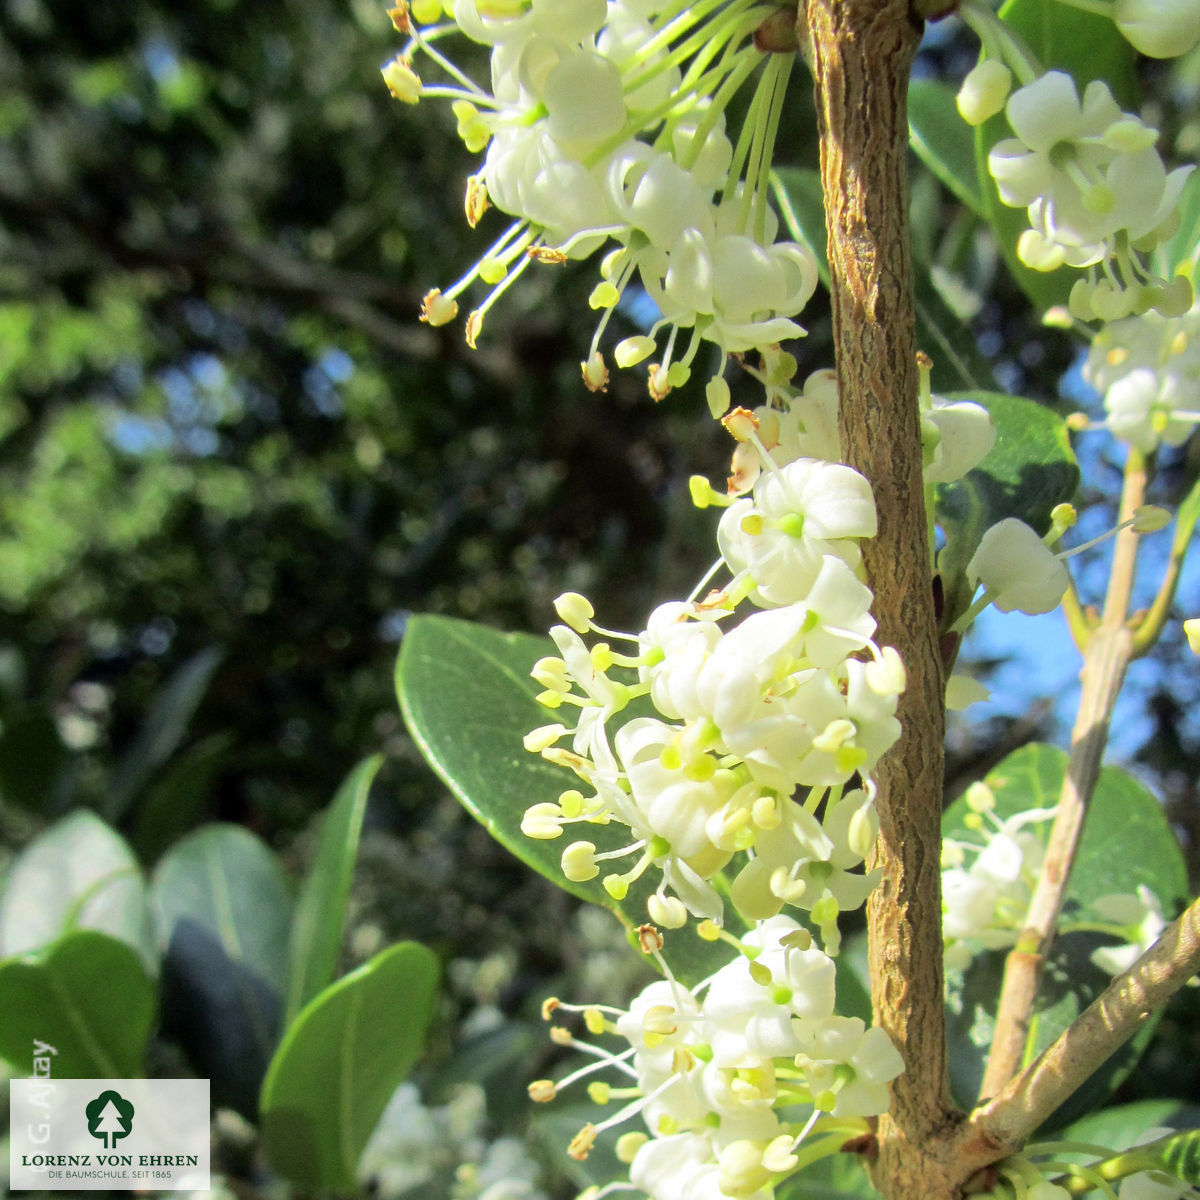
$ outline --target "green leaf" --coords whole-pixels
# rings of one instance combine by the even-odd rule
[[[275,989],[282,992],[287,976],[286,944],[292,917],[292,902],[289,884],[275,854],[254,834],[235,824],[214,824],[199,829],[176,843],[158,864],[152,875],[151,895],[160,920],[163,944],[168,944],[175,925],[186,917],[213,933],[230,959],[245,963]]]
[[[843,1153],[838,1153],[822,1159],[799,1172],[780,1186],[776,1193],[778,1200],[876,1200],[879,1195],[871,1183],[861,1156]]]
[[[972,391],[946,394],[945,400],[975,402],[987,409],[997,432],[996,444],[982,462],[962,479],[936,489],[936,520],[948,539],[937,560],[945,597],[943,628],[947,628],[969,606],[972,591],[963,574],[986,529],[1006,517],[1018,517],[1043,534],[1049,527],[1052,508],[1073,498],[1080,476],[1063,419],[1036,401],[997,393]]]
[[[914,277],[917,348],[924,349],[933,361],[932,382],[935,390],[988,387],[992,382],[991,370],[980,354],[970,331],[948,306],[934,284],[927,264],[919,264]],[[813,169],[784,168],[772,173],[773,190],[785,224],[792,238],[807,246],[816,256],[819,276],[827,288],[830,282],[824,209],[819,174]]]
[[[180,744],[222,658],[222,651],[213,646],[192,656],[177,669],[153,698],[139,734],[121,759],[109,793],[106,815],[113,821],[122,815],[138,793],[167,761]]]
[[[37,706],[25,706],[5,713],[0,731],[0,801],[36,815],[46,816],[61,810],[58,805],[62,791],[62,770],[68,760],[68,752],[59,735],[57,725],[50,713]]]
[[[408,941],[389,948],[318,995],[288,1029],[264,1080],[260,1107],[262,1142],[273,1168],[302,1188],[337,1190],[352,1189],[359,1156],[397,1085],[404,1079],[422,1052],[435,998],[438,973],[437,959],[426,947]]]
[[[305,1004],[333,980],[339,956],[356,855],[369,791],[384,758],[378,754],[360,762],[341,785],[324,819],[314,864],[300,891],[290,937],[286,1019],[288,1024]]]
[[[161,775],[147,787],[136,807],[130,839],[144,861],[153,862],[173,843],[194,827],[212,794],[216,777],[227,764],[235,736],[228,731],[204,739],[175,758]]]
[[[986,216],[975,160],[974,132],[957,112],[954,88],[940,81],[925,79],[912,79],[908,91],[908,114],[911,146],[921,160],[953,194],[978,216]]]
[[[1141,784],[1119,768],[1107,767],[1100,774],[1064,899],[1065,921],[1103,894],[1136,892],[1138,886],[1147,886],[1159,899],[1166,917],[1170,918],[1187,900],[1187,878],[1182,853],[1158,802]],[[952,976],[948,992],[948,1028],[952,1083],[959,1100],[969,1103],[977,1093],[994,1027],[995,1009],[1006,956],[1000,951],[977,955],[961,980]],[[1089,955],[1109,940],[1091,933],[1069,933],[1058,938],[1042,978],[1027,1058],[1042,1052],[1109,983],[1111,977],[1092,963]],[[1011,754],[985,778],[996,798],[995,815],[1002,820],[1033,808],[1051,808],[1057,803],[1068,761],[1067,753],[1051,745],[1031,744]],[[1095,1106],[1127,1076],[1151,1038],[1157,1017],[1146,1021],[1136,1036],[1100,1069],[1048,1123],[1054,1128]],[[964,822],[969,810],[964,799],[957,800],[943,816],[943,836],[977,845],[983,840]],[[1046,838],[1050,821],[1028,828]]]
[[[1167,1136],[1139,1148],[1139,1155],[1143,1154],[1154,1159],[1165,1170],[1194,1186],[1200,1186],[1200,1129],[1190,1129]]]
[[[141,1076],[156,1005],[155,988],[137,953],[123,942],[94,931],[78,929],[38,954],[0,961],[0,1055],[22,1071],[32,1074],[35,1041],[53,1045],[52,1075],[66,1078],[125,1078]]]
[[[1136,111],[1138,103],[1134,53],[1110,17],[1040,0],[1008,0],[999,11],[1000,18],[1024,41],[1045,70],[1064,70],[1073,76],[1081,94],[1089,81],[1101,78],[1110,84],[1116,101],[1129,111]],[[1027,268],[1016,256],[1017,240],[1028,226],[1026,209],[1005,206],[987,167],[988,154],[998,141],[1014,136],[1003,111],[975,129],[977,172],[986,216],[993,229],[1005,259],[1017,282],[1038,311],[1066,304],[1072,285],[1082,274],[1071,267],[1041,273]]]
[[[1089,1114],[1062,1130],[1061,1139],[1109,1147],[1115,1151],[1122,1151],[1130,1147],[1149,1130],[1157,1127],[1178,1128],[1180,1124],[1191,1124],[1190,1116],[1200,1116],[1200,1109],[1189,1113],[1187,1106],[1178,1099],[1144,1100],[1105,1108]]]
[[[22,851],[10,868],[0,900],[0,957],[37,950],[76,928],[98,929],[126,942],[141,954],[149,969],[156,970],[157,956],[145,884],[137,860],[125,840],[90,810],[77,810],[43,832]]]
[[[1184,187],[1177,210],[1180,217],[1180,229],[1161,251],[1160,269],[1167,278],[1182,270],[1196,284],[1196,271],[1200,255],[1200,172],[1193,171]]]
[[[547,712],[534,698],[539,689],[528,673],[537,659],[557,652],[549,639],[522,634],[505,634],[469,622],[428,615],[414,617],[408,623],[397,668],[397,689],[409,731],[431,765],[468,811],[502,844],[527,865],[574,895],[613,910],[629,931],[645,921],[645,902],[656,883],[646,875],[620,904],[612,900],[598,880],[577,884],[564,879],[560,865],[562,849],[573,837],[546,840],[529,839],[519,830],[524,811],[534,803],[555,802],[563,791],[580,783],[573,773],[524,750],[521,739],[531,730],[547,723]],[[729,957],[722,947],[700,940],[692,927],[667,934],[664,954],[676,974],[689,985],[706,976]],[[577,836],[593,842],[599,851],[615,850],[629,842],[629,830],[616,823],[586,826]]]

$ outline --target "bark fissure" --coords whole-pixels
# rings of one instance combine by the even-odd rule
[[[881,832],[875,857],[884,877],[868,903],[872,997],[877,1021],[893,1036],[905,1060],[905,1072],[894,1082],[891,1110],[879,1121],[875,1185],[888,1199],[950,1197],[963,1181],[963,1157],[955,1154],[964,1116],[951,1105],[947,1084],[942,965],[940,881],[940,824],[943,778],[944,694],[925,520],[911,263],[907,217],[907,84],[920,33],[905,0],[808,0],[801,17],[816,87],[840,404],[839,425],[845,459],[872,482],[879,516],[878,535],[863,545],[880,643],[897,647],[909,676],[897,713],[904,732],[876,769]]]

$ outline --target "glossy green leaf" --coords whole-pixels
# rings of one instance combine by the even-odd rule
[[[979,216],[985,215],[975,156],[974,131],[960,116],[956,108],[955,90],[945,82],[929,79],[912,79],[908,91],[908,115],[911,145],[920,159],[957,198]]]
[[[357,1160],[397,1085],[404,1079],[421,1054],[432,1013],[438,978],[438,961],[426,947],[408,941],[389,948],[318,995],[303,1010],[288,1029],[264,1080],[260,1105],[262,1142],[273,1168],[299,1187],[316,1190],[348,1190],[354,1186]]]
[[[90,810],[77,810],[43,832],[23,850],[9,869],[0,899],[0,956],[10,956],[40,949],[77,927],[101,930],[135,947],[151,970],[156,969],[157,956],[145,883],[138,863],[126,840]]]
[[[302,1007],[333,980],[339,958],[354,867],[369,790],[384,759],[378,754],[359,763],[342,784],[324,817],[314,864],[300,891],[290,937],[286,1013],[289,1024]]]
[[[39,953],[0,961],[0,1055],[24,1073],[33,1074],[32,1058],[38,1042],[52,1045],[51,1075],[66,1078],[124,1078],[141,1076],[156,1007],[155,988],[137,953],[125,943],[92,930],[76,930]]]
[[[917,343],[933,360],[932,382],[935,390],[984,388],[992,383],[991,369],[979,353],[970,331],[948,306],[935,286],[927,264],[920,264],[914,276],[914,299]],[[774,194],[790,236],[808,247],[816,256],[819,276],[828,288],[830,280],[824,210],[819,174],[813,169],[783,168],[773,174]]]
[[[655,885],[648,872],[621,904],[612,901],[598,879],[584,884],[565,880],[560,865],[563,847],[579,837],[593,842],[600,851],[617,849],[629,842],[629,830],[616,823],[584,826],[578,833],[550,841],[527,838],[519,828],[525,809],[538,802],[555,802],[562,792],[580,783],[573,773],[523,749],[523,735],[554,718],[534,698],[539,689],[528,673],[537,659],[557,652],[549,638],[500,633],[483,626],[439,616],[417,616],[408,623],[397,668],[397,688],[409,732],[446,785],[496,839],[530,867],[569,892],[614,911],[629,931],[646,921],[645,901]],[[729,958],[727,949],[700,940],[692,927],[666,933],[665,956],[678,976],[690,984],[704,977]]]
[[[260,839],[242,827],[230,824],[213,824],[197,830],[174,845],[153,871],[151,893],[160,924],[162,944],[166,947],[176,924],[187,917],[214,935],[230,960],[243,962],[273,988],[282,992],[287,976],[286,944],[293,914],[290,886],[274,852]]]
[[[192,656],[174,672],[155,696],[148,708],[144,723],[136,739],[122,757],[109,792],[106,814],[112,821],[122,815],[138,793],[178,748],[222,658],[219,648],[211,647]]]
[[[1112,766],[1101,771],[1064,898],[1065,922],[1103,894],[1136,892],[1139,886],[1148,887],[1158,898],[1169,920],[1187,900],[1187,878],[1182,853],[1156,798],[1127,773]],[[952,977],[948,991],[948,1027],[952,1083],[959,1100],[968,1104],[976,1096],[994,1027],[995,1008],[1004,966],[1003,951],[978,954],[962,977]],[[1091,962],[1090,954],[1112,940],[1093,933],[1073,932],[1062,935],[1053,947],[1039,991],[1028,1056],[1043,1051],[1108,984],[1111,977]],[[1011,754],[985,777],[996,798],[995,815],[1002,820],[1033,808],[1050,808],[1057,803],[1069,757],[1053,745],[1031,744]],[[1141,1026],[1136,1036],[1094,1074],[1049,1123],[1054,1127],[1076,1118],[1107,1096],[1131,1070],[1153,1034],[1156,1017]],[[943,819],[943,835],[979,845],[982,839],[964,823],[969,810],[962,798],[948,809]],[[1051,822],[1026,827],[1046,838]]]
[[[1117,102],[1128,111],[1137,110],[1137,91],[1133,51],[1110,17],[1040,0],[1009,0],[1000,8],[999,16],[1026,44],[1044,69],[1066,71],[1073,76],[1081,93],[1089,81],[1102,78],[1109,83]],[[1050,272],[1037,272],[1026,267],[1016,256],[1017,239],[1028,226],[1026,209],[1004,205],[987,167],[987,155],[996,143],[1014,135],[1003,112],[978,126],[975,135],[977,171],[985,212],[1006,261],[1017,282],[1039,312],[1067,302],[1071,286],[1082,273],[1066,267]]]
[[[1043,534],[1050,524],[1050,513],[1057,504],[1070,501],[1078,486],[1079,472],[1063,419],[1046,407],[1031,400],[999,393],[972,391],[946,394],[947,401],[973,401],[987,409],[997,432],[996,444],[983,461],[962,479],[936,489],[936,517],[948,540],[937,558],[945,596],[945,628],[970,605],[971,591],[963,573],[986,529],[1006,517],[1018,517]]]

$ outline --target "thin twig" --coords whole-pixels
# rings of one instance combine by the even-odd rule
[[[1009,1082],[996,1096],[971,1114],[971,1125],[987,1139],[1001,1145],[1019,1145],[1135,1033],[1144,1020],[1200,970],[1200,899],[1166,928],[1157,943],[1127,971],[1113,980],[1109,986],[1036,1061]]]
[[[993,1039],[981,1087],[981,1099],[995,1095],[1018,1070],[1025,1054],[1032,1016],[1045,960],[1054,939],[1071,868],[1087,811],[1100,772],[1114,706],[1133,652],[1133,636],[1126,623],[1136,568],[1138,537],[1129,527],[1118,533],[1103,615],[1087,641],[1082,672],[1082,691],[1071,743],[1070,756],[1045,857],[1022,932],[1006,961]],[[1147,479],[1146,460],[1140,452],[1131,449],[1126,466],[1119,521],[1126,521],[1143,502]]]

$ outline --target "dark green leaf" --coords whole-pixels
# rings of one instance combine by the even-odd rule
[[[963,574],[985,530],[1006,517],[1018,517],[1042,533],[1049,527],[1052,508],[1073,498],[1080,475],[1070,444],[1065,422],[1051,410],[1031,400],[990,392],[947,393],[946,400],[976,402],[988,410],[997,432],[996,443],[985,459],[962,479],[936,489],[936,516],[948,542],[937,558],[945,595],[944,626],[948,627],[969,605],[971,591]]]
[[[979,216],[985,216],[983,198],[980,192],[975,156],[974,133],[957,112],[954,89],[944,82],[928,79],[912,79],[908,92],[908,114],[911,145],[921,160],[959,200]]]
[[[272,987],[282,992],[287,976],[286,944],[292,916],[292,901],[288,882],[274,853],[258,837],[238,825],[216,824],[203,827],[178,842],[162,859],[153,873],[151,895],[159,916],[164,946],[177,922],[187,917],[214,934],[231,960],[246,963]]]
[[[0,1055],[21,1071],[31,1074],[35,1042],[48,1043],[58,1052],[52,1056],[52,1075],[67,1078],[117,1078],[141,1076],[155,1009],[155,989],[136,952],[123,942],[94,931],[77,930],[36,955],[0,961]]]
[[[174,923],[162,962],[160,1035],[182,1049],[196,1075],[210,1079],[214,1104],[231,1107],[253,1122],[258,1121],[258,1101],[268,1064],[280,1038],[283,1017],[281,992],[267,984],[249,963],[231,957],[216,934],[186,915]]]
[[[134,798],[177,749],[222,657],[219,648],[211,647],[194,655],[173,673],[150,704],[143,726],[134,742],[122,757],[112,784],[106,815],[114,820],[124,813]]]
[[[342,1190],[354,1187],[357,1160],[397,1085],[404,1079],[422,1052],[435,998],[438,970],[436,958],[426,947],[410,942],[392,946],[318,995],[289,1027],[266,1075],[260,1105],[263,1146],[273,1167],[292,1182],[309,1189]]]
[[[397,689],[410,733],[446,785],[499,842],[532,868],[572,894],[613,910],[630,931],[645,921],[645,902],[655,883],[645,876],[619,905],[608,896],[598,879],[585,884],[566,881],[559,866],[563,847],[574,839],[537,840],[526,837],[519,828],[525,810],[537,802],[555,802],[563,791],[579,783],[575,774],[524,750],[522,740],[527,732],[548,722],[548,713],[534,698],[539,689],[528,674],[537,659],[556,652],[551,640],[523,634],[503,634],[479,625],[437,616],[418,616],[408,623],[397,669]],[[667,934],[665,956],[680,979],[693,984],[729,958],[723,947],[701,941],[691,927]],[[629,830],[614,822],[606,826],[588,825],[580,834],[604,852],[629,843]]]
[[[340,787],[324,819],[316,857],[311,870],[300,891],[290,937],[286,1021],[290,1022],[304,1005],[333,980],[338,961],[359,838],[371,784],[384,759],[377,754],[359,763]]]
[[[68,760],[67,750],[59,735],[57,725],[50,713],[39,707],[28,706],[5,713],[0,731],[0,801],[44,817],[59,811],[62,771]]]
[[[145,883],[135,856],[123,838],[90,810],[77,810],[43,832],[24,849],[10,868],[0,900],[0,955],[9,956],[42,948],[77,927],[102,930],[134,947],[153,970],[157,959]]]
[[[216,777],[226,765],[235,739],[233,733],[218,733],[203,740],[176,757],[159,778],[148,786],[136,807],[131,839],[143,861],[153,862],[174,842],[195,826],[211,797]]]
[[[934,284],[927,264],[921,264],[915,275],[916,334],[919,348],[924,349],[933,361],[932,381],[935,390],[985,388],[992,380],[990,369],[978,351],[970,331],[948,306]],[[812,169],[782,168],[773,174],[774,193],[790,236],[810,248],[816,257],[820,279],[828,288],[830,277],[826,250],[827,244],[824,210],[819,173]]]
[[[1182,854],[1157,800],[1126,772],[1110,766],[1101,772],[1065,895],[1063,918],[1067,921],[1101,895],[1136,892],[1139,885],[1148,887],[1158,898],[1168,919],[1186,902],[1187,883]],[[969,1102],[976,1096],[994,1027],[995,1008],[1004,966],[1004,952],[978,954],[961,979],[952,978],[947,1001],[952,1082],[959,1100]],[[1028,1055],[1043,1051],[1107,985],[1111,977],[1091,962],[1090,953],[1109,942],[1101,935],[1078,932],[1061,935],[1053,949],[1039,989]],[[1031,744],[1011,754],[985,778],[996,799],[995,815],[1002,820],[1033,808],[1051,808],[1057,803],[1068,761],[1066,753],[1051,745]],[[1078,1117],[1104,1098],[1126,1077],[1149,1042],[1157,1018],[1153,1018],[1064,1105],[1049,1123],[1054,1127]],[[943,836],[979,845],[981,838],[964,824],[968,811],[964,798],[949,807],[943,819]],[[1050,823],[1028,827],[1046,837]]]
[[[1073,75],[1081,95],[1088,81],[1101,78],[1108,82],[1118,103],[1128,110],[1137,111],[1137,93],[1133,51],[1110,17],[1040,0],[1008,0],[1000,9],[1000,17],[1028,46],[1044,69],[1065,71]],[[1081,273],[1069,267],[1041,273],[1027,268],[1016,256],[1017,239],[1028,226],[1026,209],[1009,207],[1002,202],[987,166],[987,155],[997,142],[1014,135],[1003,112],[978,127],[975,136],[977,170],[984,209],[1008,265],[1019,285],[1040,313],[1067,302],[1070,288]]]

